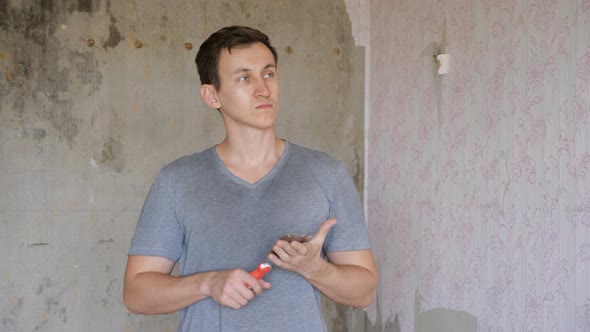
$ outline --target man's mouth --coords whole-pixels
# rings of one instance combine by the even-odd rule
[[[266,104],[261,104],[255,107],[257,109],[268,109],[273,108],[273,105],[272,104],[264,103]]]

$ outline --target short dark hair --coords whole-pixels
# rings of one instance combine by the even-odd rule
[[[195,60],[202,85],[207,84],[212,84],[218,90],[220,87],[220,80],[218,72],[219,61],[222,49],[227,49],[230,53],[232,48],[239,47],[244,47],[259,42],[265,45],[272,52],[276,65],[278,62],[278,56],[276,50],[270,43],[268,36],[260,31],[253,28],[242,26],[230,26],[221,29],[214,33],[205,40],[200,47]]]

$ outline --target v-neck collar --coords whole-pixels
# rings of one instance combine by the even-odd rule
[[[256,189],[266,183],[272,181],[278,172],[286,162],[290,153],[290,145],[288,141],[284,140],[285,144],[284,150],[282,154],[277,162],[270,171],[257,181],[253,183],[248,182],[232,173],[226,166],[222,160],[219,156],[216,150],[216,145],[210,148],[212,154],[213,154],[216,161],[216,165],[221,172],[229,179],[236,184],[243,187],[250,189]]]

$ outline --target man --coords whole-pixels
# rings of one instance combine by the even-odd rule
[[[211,35],[200,47],[196,61],[202,85],[199,92],[207,105],[218,110],[225,124],[226,137],[220,144],[196,154],[181,158],[164,167],[147,196],[129,252],[125,276],[124,301],[133,313],[158,314],[181,310],[180,331],[326,331],[320,308],[320,291],[337,302],[356,307],[365,307],[371,302],[378,276],[370,246],[358,193],[343,164],[327,154],[302,147],[276,137],[274,128],[278,110],[277,54],[266,35],[252,28],[234,26],[224,28]],[[265,259],[273,265],[272,270],[259,281],[249,272]],[[314,236],[304,242],[278,240],[286,233]],[[179,277],[170,275],[176,261],[180,261]]]

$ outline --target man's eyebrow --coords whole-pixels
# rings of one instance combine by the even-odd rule
[[[250,72],[253,70],[246,68],[240,68],[236,69],[236,70],[232,72],[232,75],[245,72]]]
[[[245,73],[253,71],[251,70],[253,69],[243,67],[245,68],[239,68],[232,72],[232,76],[233,75],[241,73]],[[272,64],[268,64],[263,68],[264,70],[269,69],[271,68],[276,69],[276,65]]]

